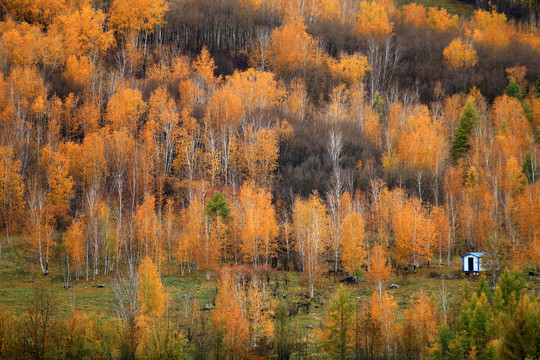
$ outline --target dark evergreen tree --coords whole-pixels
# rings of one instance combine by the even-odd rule
[[[530,185],[531,184],[535,183],[535,182],[538,175],[535,162],[534,161],[530,152],[527,152],[527,153],[524,160],[522,164],[522,171],[523,173],[526,177]]]
[[[480,278],[480,280],[478,284],[476,293],[479,298],[483,292],[484,293],[489,301],[491,301],[493,297],[493,292],[491,288],[489,286],[488,281],[485,275],[486,274],[482,274]]]
[[[214,191],[213,195],[208,199],[205,206],[205,210],[208,215],[212,217],[220,216],[224,221],[228,218],[231,210],[225,197],[224,194],[218,191]]]
[[[384,111],[384,101],[382,97],[378,91],[373,95],[372,105],[373,109],[381,116],[383,115]]]
[[[475,108],[471,101],[468,101],[465,106],[461,114],[460,121],[457,129],[454,135],[452,143],[452,158],[456,161],[470,148],[470,144],[468,142],[468,138],[475,124],[479,119],[479,117]]]
[[[522,278],[520,272],[518,271],[505,270],[500,279],[499,288],[501,292],[502,301],[506,311],[515,306],[520,298],[524,288],[526,282]]]
[[[479,355],[483,355],[487,345],[492,338],[493,331],[492,322],[492,313],[490,304],[483,291],[479,297],[475,292],[470,299],[462,304],[456,328],[456,340],[453,341],[452,351],[457,357],[461,357],[467,353],[470,358],[472,353],[476,352]]]
[[[322,336],[323,347],[331,358],[336,359],[345,359],[349,358],[351,350],[349,341],[352,335],[353,325],[354,304],[350,301],[350,293],[341,285],[328,308],[327,319]]]
[[[525,294],[520,300],[515,311],[508,316],[509,320],[505,322],[503,329],[503,333],[497,353],[497,359],[511,360],[516,359],[528,359],[539,358],[537,343],[539,338],[534,321],[537,316],[534,316],[534,306],[536,305],[531,303]]]
[[[437,345],[432,354],[435,359],[446,359],[450,357],[451,351],[451,344],[456,342],[455,341],[451,328],[446,325],[442,325],[439,329],[439,332],[437,341]]]
[[[510,81],[505,91],[505,94],[508,96],[516,98],[520,100],[521,102],[524,99],[523,94],[522,94],[518,84],[516,82],[512,81]]]

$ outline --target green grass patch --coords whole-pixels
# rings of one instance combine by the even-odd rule
[[[424,5],[426,7],[435,7],[442,8],[446,9],[448,13],[455,14],[467,19],[471,18],[473,13],[477,9],[474,5],[461,2],[457,0],[398,0],[397,5],[400,9],[403,5],[407,5],[412,3],[416,3]]]

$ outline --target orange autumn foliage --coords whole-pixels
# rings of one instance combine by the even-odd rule
[[[222,223],[214,224],[211,226],[210,220],[204,209],[204,203],[201,198],[203,194],[198,194],[194,198],[184,214],[184,230],[180,240],[180,244],[177,253],[182,264],[187,265],[191,262],[196,263],[196,269],[206,272],[207,279],[209,279],[211,272],[217,268],[220,260],[219,258],[223,244],[224,239],[223,232],[224,228]],[[199,184],[195,186],[203,186],[205,185]]]
[[[133,32],[138,32],[145,31],[149,33],[153,32],[155,27],[164,23],[164,16],[170,4],[165,0],[113,0],[111,6],[109,13],[109,21],[112,27],[117,31],[126,34]]]
[[[328,246],[328,242],[329,220],[326,213],[326,207],[319,198],[317,193],[313,193],[307,200],[297,199],[293,206],[293,220],[295,229],[296,241],[296,249],[299,253],[303,271],[310,288],[311,297],[314,297],[314,289],[320,278],[323,269],[322,264],[324,252]]]
[[[143,101],[141,92],[137,89],[132,89],[128,88],[118,92],[111,97],[108,104],[105,118],[110,127],[111,131],[118,130],[125,128],[132,136],[136,136],[139,125],[139,121],[147,106],[145,102]]]
[[[428,260],[431,258],[433,250],[428,230],[428,220],[426,211],[418,198],[401,198],[396,201],[392,217],[392,225],[394,233],[394,247],[397,257],[400,261],[418,264],[419,261]]]
[[[65,57],[76,56],[78,57],[85,56],[93,60],[107,52],[114,44],[114,39],[112,31],[105,31],[105,24],[106,14],[101,10],[96,10],[89,6],[85,6],[80,9],[58,17],[53,25],[53,30],[63,35],[63,45],[65,53]]]
[[[49,190],[47,197],[48,205],[52,216],[59,218],[65,216],[68,210],[69,201],[73,194],[73,180],[69,173],[69,167],[68,158],[62,153],[58,151],[54,151],[50,146],[47,146],[42,149],[42,154],[39,160],[40,167],[46,171]]]
[[[416,294],[415,301],[411,304],[411,308],[404,312],[404,323],[413,325],[413,329],[417,332],[413,335],[418,339],[422,353],[428,350],[435,339],[438,324],[437,321],[437,313],[431,301],[424,290],[422,290]]]
[[[364,221],[359,213],[350,213],[345,216],[342,223],[342,241],[341,239],[342,250],[341,257],[343,266],[346,271],[353,272],[359,268],[359,266],[363,264],[367,253],[366,250],[366,245],[364,241],[365,234]]]
[[[271,67],[279,74],[288,75],[304,70],[309,65],[315,61],[314,56],[317,45],[315,41],[306,31],[307,26],[300,20],[286,19],[285,23],[281,26],[275,29],[271,34],[269,54],[269,62]]]
[[[85,87],[89,85],[91,81],[92,74],[94,69],[92,64],[86,56],[82,56],[78,59],[75,55],[71,55],[68,59],[66,64],[65,77],[73,82],[77,86],[81,87]]]
[[[245,166],[247,179],[252,181],[264,188],[269,187],[278,164],[279,142],[279,129],[275,128],[267,129],[263,128],[258,131],[249,126],[246,130],[242,153]]]
[[[249,329],[249,322],[242,307],[242,293],[236,293],[234,274],[226,269],[222,273],[218,282],[218,294],[216,298],[216,309],[212,312],[212,317],[216,327],[223,330],[225,343],[227,351],[230,355],[236,354],[239,355],[248,351],[250,338]]]
[[[375,244],[371,249],[370,257],[370,261],[368,269],[368,277],[369,281],[376,284],[379,295],[382,293],[382,283],[390,277],[391,268],[389,263],[387,261],[387,254],[385,248],[379,244]]]
[[[515,31],[507,21],[506,15],[498,13],[493,10],[491,12],[479,9],[474,12],[472,23],[473,27],[472,32],[472,38],[479,43],[483,43],[496,49],[505,47],[510,44],[515,35]]]
[[[242,268],[223,268],[218,284],[218,294],[216,298],[216,309],[212,312],[212,317],[215,324],[223,333],[226,350],[229,356],[237,356],[247,352],[255,347],[260,337],[271,335],[273,330],[272,322],[273,308],[265,283],[255,274],[246,273]]]
[[[216,85],[219,79],[214,76],[214,73],[217,67],[207,48],[204,46],[201,51],[199,55],[195,60],[192,65],[198,81],[202,82],[203,86],[207,88],[211,88],[212,86]],[[175,63],[175,70],[180,70],[183,66],[179,65],[182,63]]]
[[[37,21],[42,25],[49,25],[55,17],[65,12],[67,5],[65,0],[15,0],[9,1],[2,2],[2,8],[4,11],[8,11],[17,18],[29,22]],[[72,5],[77,5],[78,1],[77,1]]]
[[[390,17],[386,9],[379,2],[373,1],[368,2],[362,1],[359,8],[358,17],[355,29],[356,34],[361,37],[371,37],[383,39],[392,34],[393,24],[390,20]]]
[[[255,267],[264,261],[267,268],[271,256],[273,256],[276,250],[276,237],[278,233],[278,226],[275,213],[275,210],[271,204],[271,193],[251,184],[244,184],[241,189],[239,198],[240,202],[239,217],[238,221],[242,224],[241,229],[241,252],[245,258],[249,260]]]
[[[448,217],[443,207],[439,206],[435,206],[431,211],[430,218],[430,230],[432,231],[432,235],[431,235],[434,239],[434,246],[438,248],[439,256],[439,264],[442,264],[442,257],[444,252],[451,248],[451,235],[450,222]]]
[[[338,61],[330,57],[329,64],[330,70],[334,77],[340,81],[350,85],[359,85],[370,68],[366,57],[358,53],[356,53],[351,55],[341,54]]]
[[[515,98],[504,95],[495,99],[492,109],[491,117],[494,125],[498,131],[498,133],[495,138],[501,152],[505,158],[512,156],[520,158],[528,145],[535,141],[528,121],[520,101]]]
[[[78,219],[73,221],[73,222],[67,231],[66,242],[66,248],[69,260],[72,265],[76,275],[76,279],[78,280],[80,271],[84,263],[85,245],[84,231],[85,227],[84,221],[82,219]]]
[[[180,130],[179,124],[180,118],[176,104],[164,87],[160,87],[154,92],[150,98],[149,103],[148,121],[146,125],[147,130],[151,135],[150,146],[154,153],[154,160],[157,164],[157,171],[160,177],[165,177],[172,169],[174,153],[174,149]]]
[[[477,62],[477,54],[476,52],[470,43],[463,43],[460,37],[452,41],[443,51],[443,56],[447,65],[452,68],[457,69],[463,68],[467,68],[475,66]]]
[[[373,291],[371,298],[371,306],[370,311],[373,318],[380,326],[382,330],[383,339],[386,349],[390,350],[391,346],[395,340],[397,333],[396,324],[397,326],[397,308],[398,306],[392,295],[387,292],[379,293]]]
[[[515,206],[515,210],[517,217],[519,220],[519,237],[521,245],[517,254],[524,257],[532,263],[537,264],[540,260],[540,182],[525,187],[524,191],[516,197]]]
[[[422,27],[427,25],[428,21],[427,17],[426,8],[422,4],[412,3],[410,4],[403,5],[402,10],[402,19],[405,24],[410,24],[416,27]]]
[[[452,15],[447,13],[446,9],[443,8],[439,9],[435,7],[429,7],[427,11],[428,24],[430,28],[436,31],[442,32],[446,32],[454,30],[458,28],[459,17],[456,15]]]
[[[160,279],[160,276],[156,267],[150,257],[145,256],[140,263],[138,270],[139,289],[137,299],[140,311],[138,318],[139,325],[144,328],[152,324],[157,324],[165,312],[166,306],[167,296]]]
[[[27,23],[18,24],[8,22],[6,27],[3,32],[1,38],[6,50],[6,54],[9,60],[15,65],[20,66],[37,64],[38,60],[38,52],[37,45],[42,39],[42,35],[39,26],[33,26]]]
[[[387,154],[388,159],[385,165],[390,171],[395,166],[397,160],[402,163],[411,171],[416,172],[422,171],[438,175],[448,157],[448,141],[442,132],[442,128],[439,124],[435,122],[427,106],[420,105],[412,107],[403,107],[399,104],[393,104],[391,110],[389,129],[393,140],[395,137],[395,150],[392,146]]]
[[[163,255],[163,251],[158,236],[158,220],[155,211],[155,197],[149,194],[145,195],[143,203],[138,207],[133,217],[134,232],[136,243],[136,248],[140,256],[146,256],[153,260],[155,263],[159,264]]]
[[[5,229],[8,240],[10,242],[15,231],[24,207],[23,198],[25,186],[20,172],[20,160],[15,160],[13,149],[12,147],[0,146],[0,218]]]

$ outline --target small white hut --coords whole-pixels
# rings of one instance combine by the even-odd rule
[[[463,264],[463,271],[466,272],[475,272],[484,271],[484,267],[482,265],[482,258],[485,254],[481,252],[473,252],[463,255],[462,254]]]

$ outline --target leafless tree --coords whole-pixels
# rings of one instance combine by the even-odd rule
[[[389,36],[383,44],[373,40],[368,43],[367,56],[371,69],[368,79],[368,85],[371,97],[372,99],[377,91],[382,92],[389,87],[392,83],[394,75],[401,58],[401,49],[393,44],[392,40]]]
[[[441,285],[438,290],[438,293],[440,301],[441,309],[443,313],[445,326],[447,323],[447,319],[449,308],[449,294],[448,289],[445,283],[444,279],[443,278]]]
[[[17,336],[17,346],[20,358],[31,359],[45,359],[47,349],[54,340],[54,330],[55,322],[54,313],[56,304],[55,301],[56,296],[52,290],[39,286],[34,289],[34,295],[31,300],[27,311],[21,316],[17,330],[19,336]]]
[[[341,239],[340,228],[340,204],[342,195],[345,187],[345,183],[343,177],[343,172],[341,167],[343,147],[342,133],[339,131],[331,130],[330,134],[330,138],[328,146],[328,154],[330,159],[330,163],[332,171],[332,177],[329,192],[327,197],[332,218],[332,235],[332,249],[334,260],[334,271],[337,273],[339,261],[339,255]]]
[[[116,310],[122,321],[122,330],[121,359],[135,359],[135,355],[139,340],[139,328],[137,322],[137,318],[139,311],[137,299],[139,286],[137,273],[132,264],[130,264],[128,271],[125,273],[118,272],[112,283],[112,287],[116,300]]]

